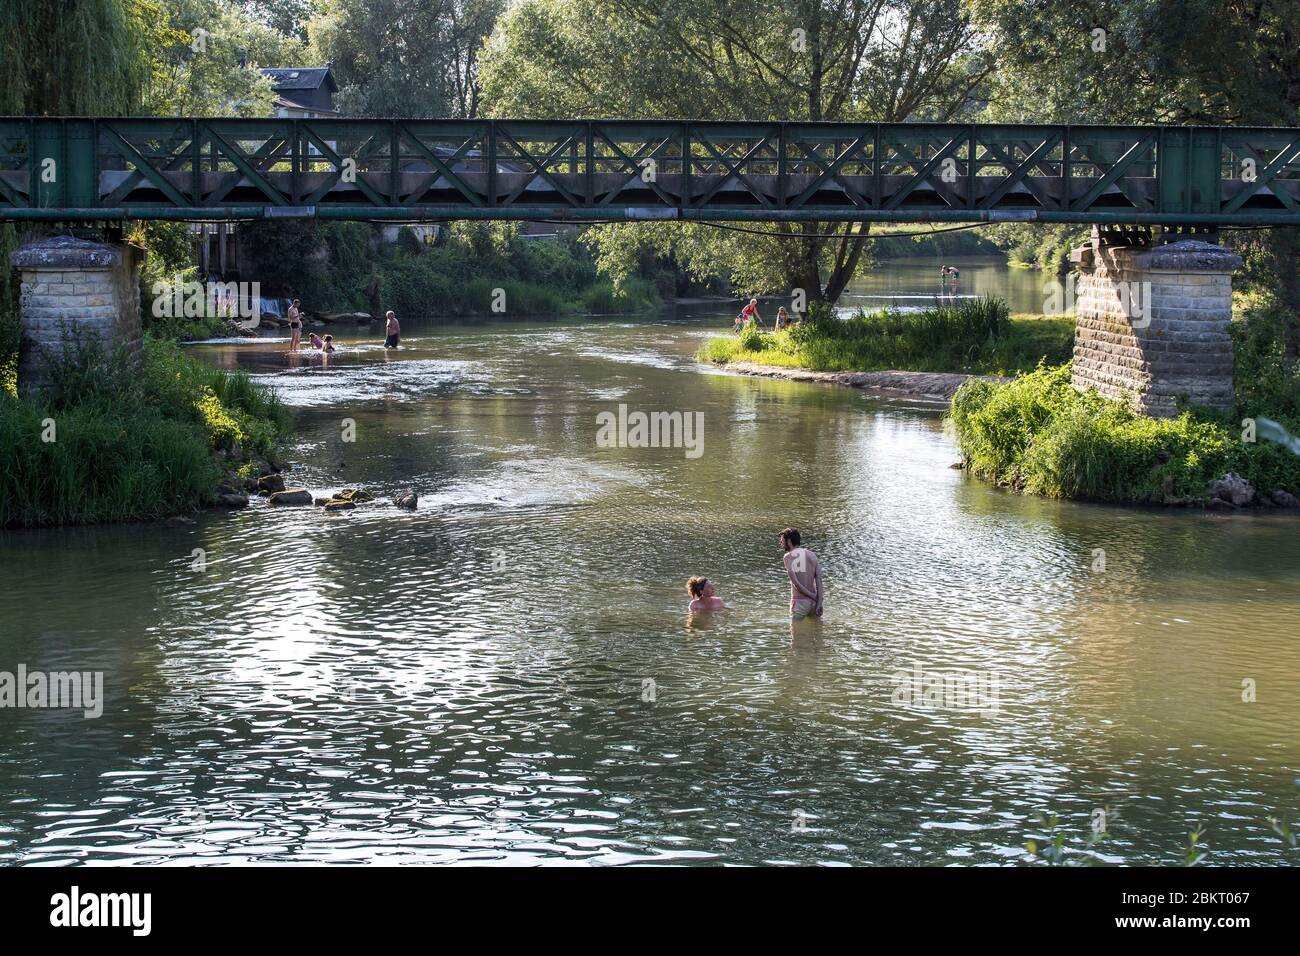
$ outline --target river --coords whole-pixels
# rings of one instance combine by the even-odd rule
[[[939,407],[836,387],[744,378],[697,365],[692,353],[734,310],[701,304],[643,317],[451,327],[407,318],[402,351],[384,352],[376,328],[337,332],[343,348],[329,363],[287,360],[282,341],[198,344],[193,353],[278,387],[300,427],[287,452],[292,479],[318,492],[362,484],[382,500],[348,513],[264,506],[204,516],[194,527],[100,527],[0,534],[0,669],[103,671],[106,702],[97,720],[69,710],[0,709],[0,863],[455,862],[459,863],[1004,864],[1028,863],[1027,840],[1048,841],[1047,813],[1071,850],[1089,844],[1100,862],[1181,864],[1194,828],[1210,863],[1294,864],[1268,817],[1298,823],[1300,523],[1287,517],[1148,511],[1018,497],[963,476]],[[702,446],[691,448],[598,447],[598,416],[619,407],[702,414]],[[776,532],[796,525],[825,565],[825,620],[791,627]],[[709,620],[688,620],[685,579],[708,574],[732,609]],[[925,294],[936,269],[925,280],[879,277],[854,289],[859,296]],[[910,695],[917,675],[966,674],[968,694]],[[419,511],[402,512],[386,500],[406,485],[419,490]]]

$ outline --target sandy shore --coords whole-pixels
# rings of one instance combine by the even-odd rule
[[[833,384],[898,393],[940,401],[949,401],[961,384],[973,376],[962,373],[921,372],[892,370],[869,372],[824,372],[743,362],[723,363],[722,368],[742,374],[800,381]],[[1004,376],[978,376],[990,381],[1001,382],[1010,381]]]

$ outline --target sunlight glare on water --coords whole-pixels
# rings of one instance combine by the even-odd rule
[[[1145,511],[1021,498],[964,477],[934,405],[825,386],[711,374],[691,354],[730,314],[716,308],[655,318],[445,328],[408,320],[401,352],[384,352],[363,326],[325,368],[268,340],[195,346],[192,353],[274,385],[297,417],[290,478],[318,494],[361,484],[380,499],[347,514],[290,508],[207,514],[193,527],[133,526],[4,533],[0,667],[104,670],[107,702],[99,720],[64,711],[0,710],[0,863],[427,862],[566,863],[1018,863],[1052,811],[1072,846],[1087,842],[1094,809],[1110,814],[1104,858],[1131,863],[1178,863],[1198,822],[1212,862],[1276,864],[1290,859],[1266,818],[1297,819],[1300,526],[1293,518]],[[704,451],[596,447],[597,414],[628,408],[704,413]],[[895,674],[915,668],[968,670],[998,678],[995,710],[930,709],[897,700]],[[826,620],[791,628],[776,533],[796,525],[826,567]],[[733,608],[711,620],[687,621],[684,582],[705,573]],[[407,485],[421,493],[415,514],[388,502]],[[1257,681],[1258,700],[1242,702],[1242,679]],[[356,421],[356,443],[342,441],[343,419]],[[193,549],[207,552],[206,571],[191,570]]]

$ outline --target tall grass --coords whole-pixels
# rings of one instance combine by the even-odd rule
[[[120,354],[106,357],[96,346],[71,345],[64,356],[47,364],[51,385],[39,400],[23,400],[9,394],[0,394],[0,527],[104,522],[155,518],[193,510],[212,498],[222,472],[213,452],[269,453],[290,419],[273,394],[251,382],[246,375],[208,367],[182,355],[173,343],[147,338],[139,369]]]
[[[1029,494],[1118,502],[1153,503],[1197,500],[1205,496],[1208,483],[1231,471],[1249,480],[1259,491],[1300,490],[1300,459],[1275,444],[1241,442],[1239,432],[1218,419],[1187,411],[1172,419],[1156,419],[1135,414],[1127,403],[1102,398],[1094,392],[1081,393],[1072,386],[1070,365],[1042,368],[1000,386],[980,379],[966,382],[952,399],[951,419],[966,466],[972,474]]]
[[[743,334],[712,339],[701,351],[700,358],[707,361],[745,361],[826,371],[867,371],[885,369],[1003,374],[1035,368],[1040,361],[1067,361],[1073,341],[1073,320],[1068,318],[1012,318],[1004,301],[988,298],[908,314],[895,311],[861,312],[843,321],[812,311],[808,320],[780,333],[764,333],[752,329]]]

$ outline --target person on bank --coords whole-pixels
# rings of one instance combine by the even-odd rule
[[[761,328],[763,321],[758,310],[758,302],[757,298],[751,298],[748,303],[742,310],[739,317],[744,328],[756,324]]]
[[[302,314],[300,308],[300,300],[294,299],[289,307],[287,315],[291,335],[290,352],[297,352],[300,348],[302,325]]]
[[[386,336],[384,343],[384,348],[398,348],[400,339],[400,325],[394,314],[391,310],[386,313],[386,328],[385,332]]]
[[[792,324],[789,314],[784,306],[779,307],[775,322],[774,331],[778,332],[788,327]]]
[[[714,586],[705,576],[692,576],[687,583],[687,589],[692,599],[687,610],[691,612],[710,612],[724,610],[726,606],[722,599],[716,596]]]
[[[820,562],[815,553],[801,546],[800,532],[793,528],[786,528],[778,536],[783,549],[783,563],[791,584],[791,619],[800,619],[810,616],[820,618],[823,613],[823,595]]]

